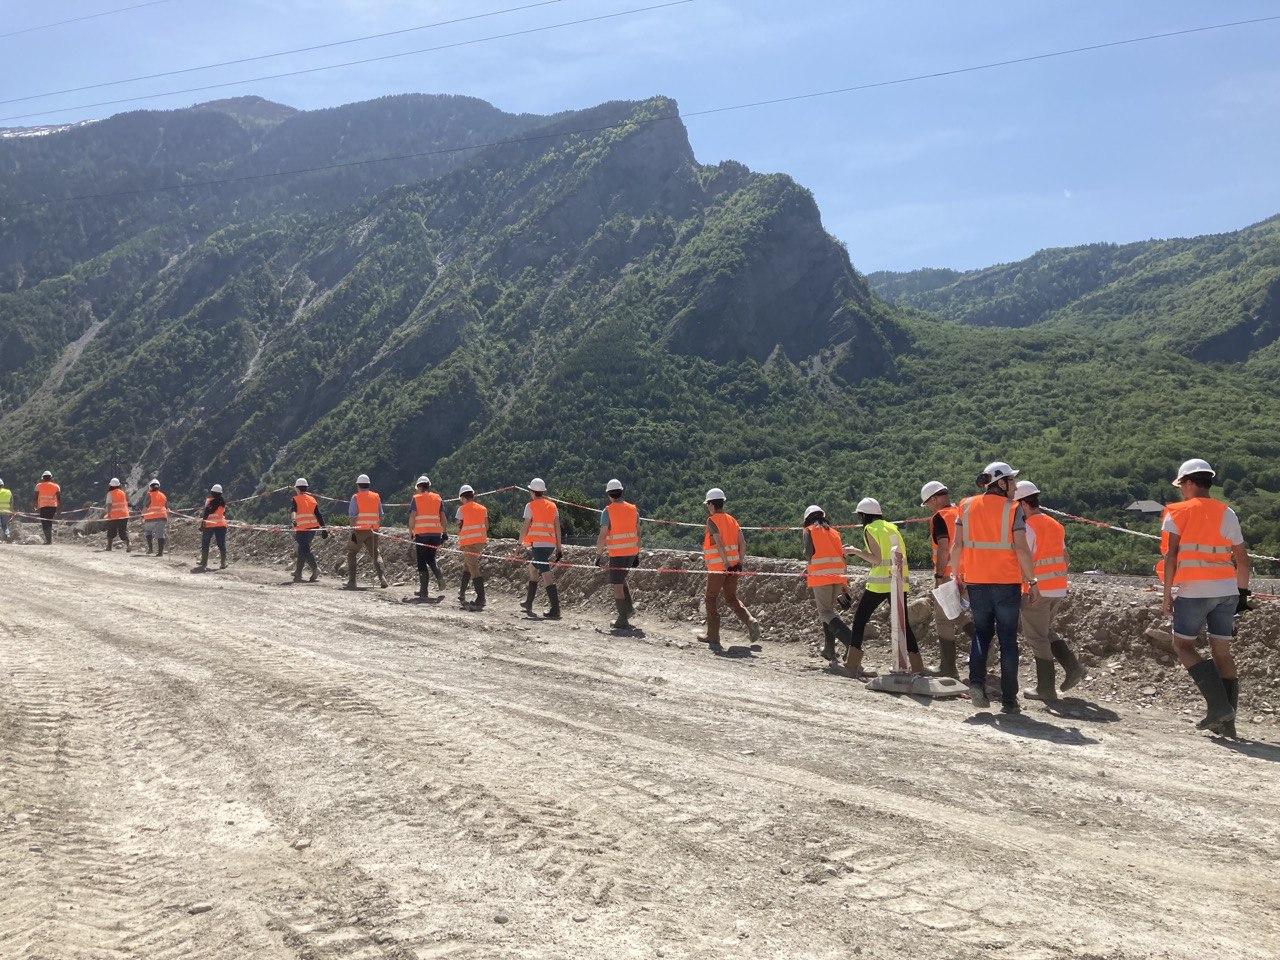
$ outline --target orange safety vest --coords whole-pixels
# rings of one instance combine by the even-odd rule
[[[216,508],[204,521],[204,529],[222,528],[226,528],[228,525],[225,512],[226,508],[224,504]],[[207,510],[213,497],[206,497],[205,506]]]
[[[531,518],[529,529],[522,541],[526,546],[548,546],[552,547],[556,546],[555,525],[558,511],[555,503],[543,497],[533,498],[529,503]]]
[[[357,514],[351,525],[353,530],[379,530],[381,523],[381,499],[378,493],[367,490],[359,490],[353,495],[356,502]]]
[[[486,507],[476,501],[463,501],[459,507],[460,527],[458,541],[461,547],[487,543],[488,539],[487,516],[488,512]]]
[[[709,524],[714,524],[717,531],[729,564],[736,565],[742,563],[739,549],[740,527],[736,520],[730,515],[724,512],[710,514]],[[713,572],[725,572],[726,568],[720,557],[720,551],[716,548],[709,528],[704,535],[703,552],[707,570]]]
[[[415,535],[443,534],[444,530],[440,515],[442,499],[438,493],[430,492],[413,494],[414,520],[411,533]]]
[[[940,509],[936,515],[941,517],[945,522],[949,546],[955,543],[955,536],[956,520],[959,515],[959,508],[953,505]],[[931,533],[931,553],[934,570],[938,571],[937,543],[932,540]],[[951,576],[949,553],[943,560],[942,576],[947,577]]]
[[[1174,584],[1235,579],[1235,569],[1232,545],[1221,533],[1222,520],[1228,507],[1225,503],[1206,497],[1197,497],[1190,500],[1171,504],[1166,507],[1164,515],[1171,518],[1179,533],[1178,561],[1174,579]],[[1167,557],[1169,539],[1167,531],[1162,531],[1162,550]],[[1157,575],[1164,580],[1164,560],[1157,564]]]
[[[36,485],[37,503],[37,508],[45,508],[58,506],[58,502],[60,490],[60,486],[52,481],[42,481]]]
[[[1064,527],[1055,519],[1042,513],[1027,517],[1028,525],[1035,535],[1035,548],[1033,552],[1033,567],[1040,591],[1068,589],[1067,564]],[[1029,593],[1029,586],[1024,584],[1024,593]]]
[[[108,491],[107,505],[105,519],[112,520],[127,519],[130,514],[126,493],[120,488],[114,488]]]
[[[1023,579],[1013,540],[1013,528],[1017,504],[1007,498],[993,494],[983,494],[963,499],[959,509],[960,534],[962,545],[962,575],[966,584],[1021,584]]]
[[[628,501],[610,502],[604,510],[609,522],[606,537],[606,547],[609,557],[626,557],[638,555],[640,547],[638,508]]]
[[[813,547],[813,554],[807,564],[807,585],[811,587],[842,584],[846,581],[846,563],[842,541],[839,531],[833,527],[814,524],[808,528]]]
[[[318,529],[320,525],[317,514],[318,502],[316,498],[308,493],[294,495],[293,501],[293,530],[301,532]]]
[[[143,520],[167,520],[168,515],[167,504],[167,495],[160,491],[153,491],[149,490],[147,502],[143,514]]]

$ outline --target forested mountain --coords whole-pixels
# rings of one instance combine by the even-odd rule
[[[398,97],[308,113],[250,98],[172,112],[139,112],[41,137],[0,139],[0,473],[21,490],[45,466],[58,471],[71,503],[100,497],[105,478],[119,474],[133,490],[157,473],[177,492],[222,482],[232,497],[287,484],[302,473],[320,490],[345,495],[356,472],[368,471],[385,493],[402,493],[426,469],[445,487],[498,485],[542,474],[555,489],[597,491],[609,476],[621,476],[650,513],[697,520],[705,488],[725,485],[743,522],[790,523],[814,500],[846,519],[859,496],[878,495],[895,516],[914,514],[919,484],[939,476],[961,493],[983,462],[999,456],[1019,462],[1068,510],[1111,514],[1134,497],[1165,497],[1170,466],[1194,452],[1217,460],[1257,542],[1279,546],[1280,400],[1272,383],[1251,369],[1213,370],[1153,335],[1126,341],[1079,323],[1051,333],[1047,321],[999,336],[880,300],[823,226],[812,195],[784,175],[757,175],[739,164],[699,165],[669,99],[610,104],[553,117],[511,116],[467,97]],[[1080,534],[1075,556],[1083,564],[1147,566],[1148,545]],[[246,175],[437,150],[427,157],[277,178],[235,180]],[[969,275],[898,278],[896,296],[945,289]],[[1258,283],[1265,254],[1239,260],[1232,291]],[[232,183],[157,194],[128,191],[210,177]],[[1195,402],[1215,411],[1215,422],[1176,417],[1177,408]],[[1237,297],[1223,293],[1211,322],[1227,324]],[[795,550],[788,536],[753,540],[756,549]],[[89,201],[65,199],[90,192],[126,195]],[[1196,252],[1184,269],[1205,272]]]
[[[1237,232],[1186,239],[1156,240],[1123,245],[1103,244],[1046,250],[1020,262],[965,272],[932,269],[901,273],[875,273],[868,278],[877,293],[895,303],[914,306],[952,320],[977,326],[1022,327],[1047,324],[1058,330],[1073,329],[1129,342],[1148,341],[1201,361],[1241,362],[1260,354],[1269,359],[1280,356],[1273,345],[1280,339],[1280,216]]]

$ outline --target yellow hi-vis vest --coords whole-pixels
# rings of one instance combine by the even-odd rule
[[[0,487],[0,513],[12,513],[12,499],[13,497],[12,490],[6,487]]]
[[[907,566],[905,544],[897,526],[882,519],[878,519],[867,525],[864,531],[869,547],[872,540],[878,545],[881,558],[881,563],[871,568],[866,583],[866,589],[871,592],[888,594],[892,586],[892,549],[896,544],[903,558],[903,566],[902,579],[904,592],[909,590],[909,570]]]

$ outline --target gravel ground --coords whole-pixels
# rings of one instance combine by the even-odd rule
[[[627,638],[598,634],[608,592],[591,571],[568,574],[565,622],[525,619],[515,607],[518,567],[498,564],[489,611],[401,603],[406,588],[343,593],[332,578],[313,586],[284,586],[277,541],[237,534],[229,570],[193,576],[188,536],[175,536],[173,557],[100,552],[98,539],[2,549],[0,589],[9,600],[0,628],[0,958],[770,957],[1272,958],[1280,954],[1280,884],[1273,858],[1280,836],[1279,750],[1264,706],[1276,703],[1276,605],[1245,618],[1239,652],[1259,724],[1245,718],[1239,743],[1194,733],[1189,681],[1142,632],[1156,620],[1149,597],[1127,582],[1082,586],[1061,631],[1079,640],[1095,677],[1059,710],[1033,705],[1018,719],[975,713],[968,703],[885,696],[823,669],[810,651],[809,607],[792,581],[755,579],[743,591],[774,630],[758,650],[715,658],[689,636],[699,613],[689,577],[636,581],[642,632]],[[877,641],[867,659],[888,659]],[[408,579],[402,556],[391,576]]]

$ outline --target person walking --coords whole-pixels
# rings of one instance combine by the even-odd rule
[[[1041,599],[1026,533],[1026,513],[1013,499],[1018,472],[1003,461],[990,463],[980,478],[985,491],[962,501],[956,522],[956,539],[952,546],[951,565],[961,596],[969,599],[974,627],[969,664],[969,686],[971,702],[981,710],[991,706],[986,691],[987,657],[993,638],[999,638],[1002,713],[1018,714],[1018,656],[1017,639],[1024,581],[1028,586],[1026,604],[1037,604]]]
[[[147,554],[163,557],[167,538],[167,526],[168,518],[167,495],[162,491],[159,479],[153,479],[149,484],[148,489],[141,500],[139,507],[142,515]]]
[[[33,502],[33,508],[40,516],[44,541],[45,545],[51,545],[54,520],[61,507],[61,493],[60,486],[54,482],[52,473],[47,470],[43,472],[41,481],[35,486],[35,496]]]
[[[226,539],[228,524],[226,513],[227,505],[223,495],[223,488],[221,484],[213,484],[204,503],[200,526],[201,534],[201,553],[198,565],[194,568],[194,572],[205,572],[208,568],[209,547],[216,542],[219,554],[219,569],[226,569]]]
[[[951,502],[948,488],[938,480],[926,482],[921,489],[921,504],[931,510],[930,527],[931,551],[935,588],[943,586],[952,580],[950,561],[951,545],[955,539],[955,523],[959,510]],[[937,674],[959,680],[957,657],[958,647],[958,631],[962,630],[969,641],[972,637],[972,621],[967,611],[962,611],[960,617],[954,620],[948,618],[931,591],[930,598],[935,627],[939,638],[940,663]]]
[[[117,538],[124,543],[126,552],[132,552],[127,528],[130,512],[127,496],[121,486],[120,479],[112,477],[109,483],[108,495],[105,504],[106,538],[106,552],[113,550],[113,540]]]
[[[530,499],[524,510],[521,541],[530,552],[529,577],[525,600],[521,605],[527,615],[533,615],[533,605],[539,585],[544,587],[550,603],[549,609],[544,615],[545,619],[559,620],[561,615],[558,587],[555,583],[550,564],[551,560],[560,561],[563,555],[561,522],[556,504],[546,497],[547,487],[542,478],[535,478],[529,483]]]
[[[828,520],[824,511],[819,505],[809,505],[803,514],[802,548],[806,564],[806,583],[812,593],[824,634],[824,639],[821,654],[830,664],[835,664],[837,657],[835,643],[839,639],[848,651],[852,646],[852,632],[839,616],[837,603],[847,609],[851,604],[848,591],[846,558],[840,533]]]
[[[856,509],[863,527],[865,550],[850,546],[849,551],[869,564],[871,568],[856,606],[851,629],[852,639],[846,654],[845,667],[856,676],[862,676],[862,659],[865,630],[871,616],[880,605],[891,599],[893,581],[892,550],[896,546],[901,557],[903,590],[900,600],[905,611],[906,595],[910,588],[905,543],[897,526],[883,519],[882,506],[875,498],[866,497],[859,502]],[[905,617],[909,666],[913,673],[921,673],[925,670],[918,642],[909,619]]]
[[[481,558],[488,540],[488,509],[475,499],[475,493],[472,485],[464,484],[459,489],[459,505],[455,516],[458,526],[458,543],[462,552],[464,568],[461,578],[459,601],[463,608],[481,612],[486,606],[485,581],[481,574]],[[469,585],[475,586],[475,601],[468,604],[466,593]]]
[[[1065,673],[1061,689],[1068,692],[1087,677],[1087,673],[1066,641],[1056,635],[1052,628],[1054,618],[1064,603],[1069,587],[1067,576],[1069,557],[1065,544],[1065,531],[1061,523],[1040,508],[1040,489],[1029,480],[1018,480],[1015,489],[1015,500],[1026,510],[1027,526],[1026,536],[1031,553],[1034,573],[1039,582],[1041,600],[1037,603],[1028,603],[1028,588],[1023,588],[1024,595],[1020,613],[1021,630],[1032,649],[1036,671],[1036,685],[1022,694],[1029,699],[1052,702],[1058,699],[1055,669],[1055,660],[1063,666]]]
[[[367,553],[374,565],[380,587],[384,589],[388,586],[379,555],[378,542],[383,510],[382,500],[379,494],[372,490],[370,478],[365,473],[357,477],[357,490],[349,500],[348,515],[351,522],[351,532],[347,550],[347,580],[342,589],[357,590],[356,569],[358,556],[362,550]]]
[[[329,535],[317,498],[309,493],[309,482],[304,478],[299,478],[294,482],[295,494],[291,500],[290,517],[296,544],[296,557],[292,583],[302,583],[304,566],[310,570],[309,583],[316,583],[319,579],[319,565],[311,547],[318,531],[323,539],[328,539]]]
[[[1182,666],[1187,670],[1207,703],[1207,714],[1196,727],[1236,738],[1235,720],[1239,694],[1238,670],[1231,646],[1235,615],[1249,610],[1251,565],[1238,517],[1230,507],[1210,495],[1216,473],[1204,459],[1190,459],[1179,467],[1173,485],[1179,489],[1182,501],[1166,506],[1161,522],[1164,557],[1157,569],[1163,582],[1163,608],[1166,615],[1172,614],[1174,650]],[[1201,658],[1196,646],[1201,630],[1206,628],[1211,657]]]
[[[0,535],[5,543],[12,543],[14,538],[11,529],[13,513],[13,493],[5,484],[2,478],[0,478]]]
[[[606,491],[607,502],[600,516],[601,527],[596,546],[599,565],[604,566],[606,562],[617,615],[610,628],[619,631],[633,629],[629,619],[634,613],[634,607],[627,582],[629,571],[639,565],[640,536],[638,507],[623,499],[625,491],[622,482],[616,478],[608,481]]]
[[[703,548],[704,562],[708,571],[704,599],[706,611],[706,634],[701,638],[713,653],[723,652],[720,637],[720,617],[719,602],[722,596],[725,603],[747,628],[751,644],[756,644],[761,636],[759,623],[738,598],[738,588],[746,552],[745,538],[736,519],[724,510],[726,496],[721,488],[711,488],[707,492],[704,502],[708,518],[704,534]]]
[[[431,489],[431,480],[426,474],[418,478],[409,509],[408,526],[413,539],[419,586],[417,597],[421,602],[429,601],[429,575],[434,578],[437,587],[443,594],[444,582],[437,564],[437,550],[446,538],[446,518],[442,498]]]

